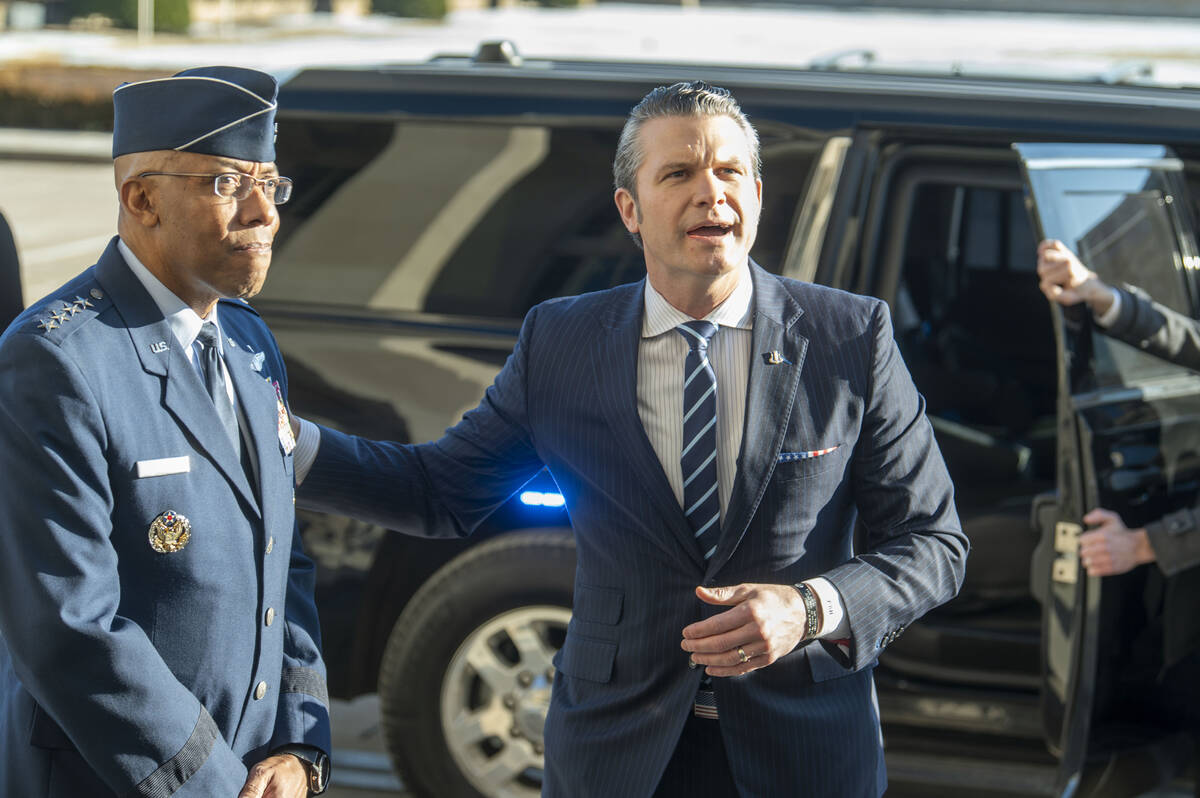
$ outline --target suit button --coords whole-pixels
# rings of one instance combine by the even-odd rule
[[[264,698],[268,689],[267,683],[264,681],[260,681],[255,689],[254,696],[256,700],[260,700]]]
[[[274,541],[273,535],[268,539],[265,550],[265,554],[270,555],[273,549]]]
[[[266,611],[265,616],[265,626],[271,626],[275,618],[275,611],[273,607],[269,607]]]

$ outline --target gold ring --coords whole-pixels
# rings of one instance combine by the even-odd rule
[[[746,653],[742,647],[738,647],[737,651],[739,655],[741,664],[747,662],[750,658]]]

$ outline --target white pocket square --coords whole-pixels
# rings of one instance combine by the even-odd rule
[[[190,456],[184,456],[137,461],[136,465],[136,478],[143,478],[186,473],[190,472]]]

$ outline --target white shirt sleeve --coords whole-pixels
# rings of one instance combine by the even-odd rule
[[[816,577],[805,582],[816,596],[823,616],[820,639],[841,640],[850,639],[850,629],[843,602],[839,592],[828,580],[822,577]]]
[[[320,429],[317,425],[303,419],[298,419],[300,428],[293,454],[293,462],[296,485],[302,484],[314,462],[320,446]]]
[[[1113,302],[1109,309],[1102,314],[1094,316],[1096,323],[1101,327],[1106,328],[1110,327],[1116,322],[1119,317],[1121,308],[1121,296],[1120,292],[1112,288],[1108,288],[1112,295]]]

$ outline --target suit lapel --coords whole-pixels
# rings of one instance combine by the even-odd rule
[[[164,379],[163,403],[191,438],[198,449],[206,454],[223,473],[257,514],[258,504],[239,458],[231,445],[204,386],[158,307],[125,263],[114,238],[96,265],[97,280],[110,297],[127,328],[133,347],[146,371]]]
[[[794,405],[808,340],[790,329],[803,312],[777,278],[756,265],[752,265],[755,310],[744,428],[736,475],[717,550],[709,561],[706,576],[711,577],[729,560],[744,535],[764,493],[776,465]],[[780,352],[783,362],[771,364],[765,354]]]
[[[248,427],[248,437],[256,452],[259,480],[259,496],[263,498],[264,514],[268,512],[266,496],[273,495],[273,481],[283,473],[278,434],[278,404],[273,386],[263,375],[252,368],[251,355],[241,346],[241,342],[232,343],[227,330],[224,352],[226,363],[242,413],[242,419]]]
[[[637,372],[638,348],[641,335],[644,281],[615,291],[614,299],[602,321],[603,330],[597,341],[593,360],[599,403],[614,434],[614,444],[627,455],[632,469],[647,492],[682,550],[699,567],[703,562],[690,529],[659,460],[646,434],[637,410]]]

